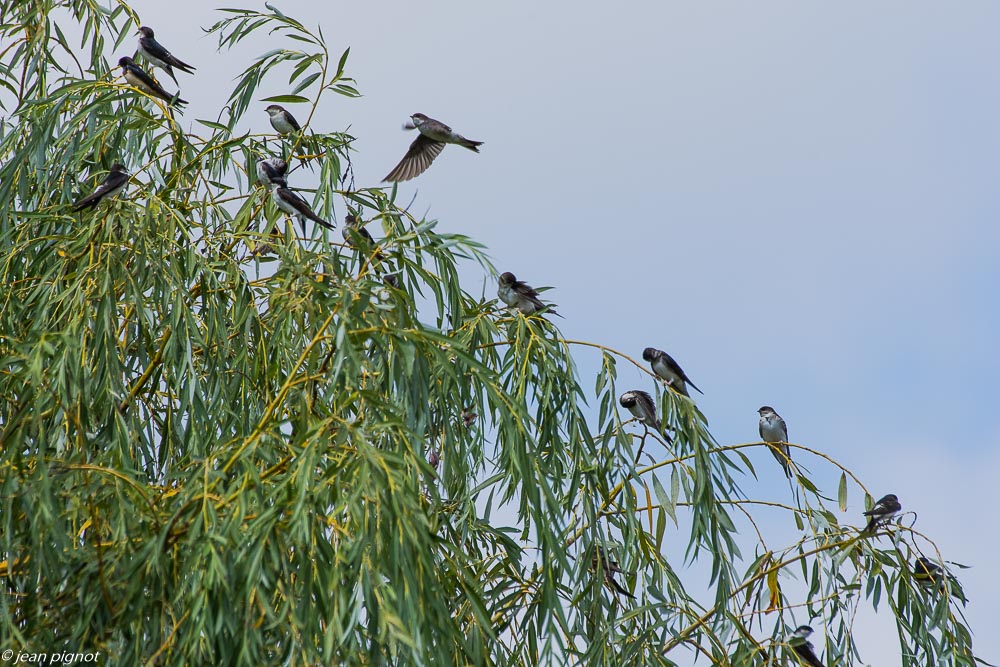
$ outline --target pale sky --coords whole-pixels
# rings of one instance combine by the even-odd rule
[[[994,387],[1000,324],[997,302],[1000,194],[1000,3],[982,0],[820,3],[800,0],[749,2],[548,2],[514,0],[501,3],[435,2],[275,2],[277,7],[313,28],[319,22],[334,53],[352,47],[348,68],[365,97],[355,100],[328,95],[313,121],[314,131],[348,131],[358,138],[354,166],[358,187],[376,186],[414,139],[399,128],[414,111],[438,118],[470,138],[485,141],[480,155],[449,146],[424,175],[399,188],[402,203],[418,191],[414,213],[430,212],[444,231],[462,232],[485,244],[499,271],[509,270],[535,286],[552,285],[565,337],[600,342],[637,357],[648,344],[669,351],[707,395],[696,398],[720,443],[756,441],[758,406],[770,404],[787,420],[792,440],[826,452],[857,473],[877,496],[893,491],[918,517],[916,528],[935,539],[945,558],[974,566],[962,572],[977,654],[1000,663],[1000,636],[993,632],[999,607],[993,484],[1000,465],[1000,412]],[[177,74],[189,105],[180,122],[188,129],[196,118],[215,119],[239,70],[275,44],[259,42],[234,54],[215,54],[215,41],[195,29],[220,19],[208,2],[138,0],[132,5],[166,47],[199,69],[194,76]],[[866,663],[898,666],[898,642],[887,618],[856,627]],[[779,470],[764,450],[752,451],[761,478],[742,483],[749,495],[788,494]],[[495,281],[470,265],[465,289],[494,295]],[[241,130],[270,131],[263,104],[249,111]],[[619,384],[651,389],[648,379],[622,365]],[[836,494],[836,476],[814,464],[821,489]],[[580,353],[582,384],[591,384],[596,360]],[[845,521],[860,523],[861,498],[854,494]],[[290,92],[277,80],[258,97]],[[287,106],[303,120],[307,109]]]

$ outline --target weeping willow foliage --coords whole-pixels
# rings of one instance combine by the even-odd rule
[[[124,84],[113,62],[130,51],[140,19],[128,5],[38,0],[6,4],[0,36],[0,279],[0,645],[19,651],[101,651],[102,664],[633,665],[794,663],[788,630],[808,621],[826,637],[816,648],[830,666],[864,660],[852,636],[857,610],[870,605],[895,617],[904,665],[974,664],[955,563],[930,584],[913,577],[911,562],[920,553],[943,563],[933,544],[904,519],[870,538],[838,519],[850,495],[872,501],[864,486],[835,461],[798,444],[793,457],[841,478],[836,500],[823,496],[805,473],[795,478],[785,503],[753,499],[736,482],[755,475],[746,451],[764,444],[719,445],[693,402],[650,381],[672,443],[618,413],[617,369],[636,361],[606,346],[566,340],[546,317],[514,314],[461,289],[459,262],[494,271],[473,239],[440,233],[399,206],[391,189],[355,187],[350,167],[351,135],[313,131],[311,117],[326,95],[358,96],[344,43],[333,52],[323,33],[277,11],[222,10],[210,32],[224,50],[258,34],[277,47],[248,64],[216,119],[179,122],[180,113]],[[353,211],[380,237],[379,248],[351,247],[320,226],[302,231],[279,213],[253,172],[256,159],[278,154],[318,177],[319,186],[303,194],[328,221]],[[242,117],[268,102],[310,101],[303,134],[287,137],[236,133]],[[71,202],[93,190],[116,161],[133,174],[125,193],[78,214]],[[779,511],[802,535],[792,545],[774,548],[753,517]],[[596,386],[581,384],[572,354],[600,354]],[[257,87],[290,71],[287,94],[261,102]],[[623,570],[609,573],[633,599],[615,591],[599,572],[613,561]],[[648,454],[635,460],[640,438]]]

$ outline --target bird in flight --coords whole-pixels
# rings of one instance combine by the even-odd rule
[[[176,95],[170,95],[148,74],[137,65],[136,65],[132,57],[121,57],[118,64],[122,69],[122,75],[130,85],[153,97],[158,98],[166,102],[169,106],[174,105],[179,106],[187,104],[186,100],[181,99]]]
[[[398,165],[384,178],[382,182],[398,182],[410,180],[423,173],[441,152],[447,144],[456,144],[478,153],[478,147],[485,142],[470,140],[455,132],[448,125],[419,113],[411,115],[411,122],[404,125],[404,129],[417,129],[420,134],[411,144],[407,152]]]
[[[81,211],[88,208],[96,207],[100,202],[106,198],[111,197],[121,192],[126,186],[129,179],[129,174],[125,167],[121,164],[114,164],[110,169],[108,174],[100,186],[92,193],[73,203],[73,212]]]
[[[902,509],[897,497],[895,494],[888,494],[876,502],[872,509],[863,513],[864,516],[871,517],[863,533],[872,533],[877,529],[879,525],[884,524],[890,521],[894,515]]]
[[[515,308],[525,315],[530,315],[548,309],[546,312],[554,315],[558,315],[555,310],[543,303],[538,297],[537,292],[523,281],[518,281],[513,273],[505,272],[499,276],[497,296],[509,307]]]
[[[688,384],[700,393],[703,393],[686,375],[679,365],[670,355],[663,351],[652,347],[646,347],[643,352],[643,359],[651,364],[652,371],[669,386],[684,396],[690,396],[686,386]]]
[[[174,67],[185,73],[193,73],[195,68],[181,61],[173,55],[155,39],[154,32],[151,28],[144,26],[139,28],[137,34],[141,35],[138,41],[138,50],[150,64],[163,70],[174,80],[175,84],[179,85],[173,71]]]
[[[759,431],[762,441],[768,444],[773,455],[782,466],[787,477],[792,477],[790,461],[790,448],[788,444],[788,435],[785,421],[769,406],[764,406],[758,409],[759,417]]]

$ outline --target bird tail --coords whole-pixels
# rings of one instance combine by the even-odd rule
[[[485,142],[480,141],[476,141],[470,140],[463,138],[460,145],[468,149],[478,153],[479,151],[478,147]]]
[[[782,466],[787,478],[792,478],[791,458],[786,445],[767,443],[774,456]]]
[[[317,215],[311,211],[309,211],[307,217],[314,222],[332,230],[335,229],[335,225],[332,224],[324,220]]]
[[[608,577],[607,580],[616,592],[629,598],[634,599],[636,597],[623,587],[612,577]]]

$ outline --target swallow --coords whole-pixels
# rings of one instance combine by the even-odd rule
[[[136,65],[131,57],[121,57],[118,63],[122,70],[122,74],[127,83],[149,95],[165,101],[169,106],[174,105],[178,106],[187,104],[186,100],[181,99],[176,95],[170,95],[144,71]]]
[[[922,583],[937,583],[941,578],[943,574],[942,568],[928,558],[921,556],[914,563],[912,577]]]
[[[126,168],[121,164],[114,164],[110,169],[108,174],[100,186],[92,193],[75,202],[74,202],[72,211],[76,212],[95,207],[104,199],[119,194],[126,186],[130,176]]]
[[[174,56],[154,38],[154,32],[150,27],[142,26],[136,33],[141,35],[138,41],[138,50],[150,64],[163,70],[179,85],[173,72],[174,67],[183,72],[190,74],[194,72],[195,68],[181,61]]]
[[[404,125],[407,130],[417,129],[420,134],[411,144],[407,152],[398,165],[384,178],[382,182],[397,182],[406,181],[418,176],[428,169],[435,158],[440,154],[447,144],[456,144],[478,153],[478,147],[485,142],[470,140],[455,132],[448,126],[421,113],[416,113],[411,116],[411,122]]]
[[[791,478],[792,474],[790,463],[790,448],[788,444],[788,437],[786,423],[770,406],[763,406],[758,411],[760,416],[759,423],[759,431],[762,441],[768,444],[772,454],[782,466],[787,477]]]
[[[615,579],[615,573],[628,574],[622,570],[617,562],[608,557],[607,553],[603,547],[597,546],[593,552],[591,567],[592,571],[602,570],[604,581],[610,585],[617,593],[635,599],[634,595],[620,585]]]
[[[363,226],[355,215],[350,214],[345,217],[345,225],[341,232],[345,242],[351,247],[363,253],[369,253],[371,248],[376,248],[377,245],[374,238],[367,229]],[[382,252],[376,250],[374,258],[375,263],[385,258]]]
[[[548,314],[558,315],[558,313],[539,299],[537,292],[524,282],[518,281],[513,273],[505,272],[499,276],[497,296],[509,307],[515,308],[527,316],[545,310]]]
[[[285,109],[281,105],[273,104],[264,109],[269,114],[271,126],[281,135],[286,135],[292,132],[300,131],[301,127],[294,117]]]
[[[802,639],[801,643],[791,643],[790,647],[797,655],[801,664],[809,665],[812,667],[825,667],[824,665],[815,654],[813,644],[806,639],[813,633],[813,629],[807,625],[802,625],[794,631],[792,639]]]
[[[268,158],[259,160],[256,164],[256,172],[260,183],[269,188],[276,184],[288,188],[286,173],[287,175],[288,165],[285,160],[278,158]]]
[[[866,533],[872,533],[882,524],[888,523],[896,513],[902,509],[897,497],[895,494],[887,494],[875,503],[872,509],[862,514],[871,518],[863,532]]]
[[[646,426],[651,427],[658,432],[662,431],[661,423],[657,415],[656,407],[653,399],[647,392],[640,390],[631,390],[623,393],[620,397],[619,402],[621,406],[627,408],[633,416]]]
[[[289,215],[297,217],[305,233],[305,220],[308,219],[329,229],[335,229],[335,226],[316,215],[303,198],[289,189],[278,183],[272,183],[272,198],[278,208]]]
[[[651,364],[652,371],[669,386],[684,396],[690,396],[686,386],[688,384],[700,393],[703,393],[686,375],[676,361],[665,352],[648,346],[643,352],[643,359]]]

